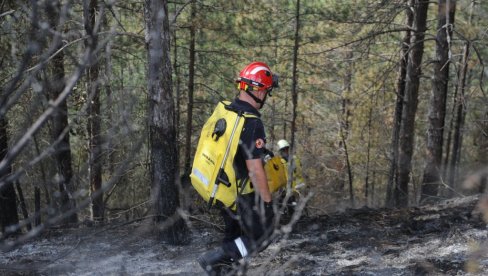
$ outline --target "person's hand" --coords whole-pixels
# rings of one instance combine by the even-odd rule
[[[269,155],[270,157],[274,157],[274,153],[270,150],[266,148],[263,148],[264,154],[265,155]]]

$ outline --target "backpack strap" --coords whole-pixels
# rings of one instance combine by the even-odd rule
[[[257,115],[250,112],[242,111],[243,110],[238,110],[229,105],[232,103],[229,101],[221,101],[224,105],[227,110],[232,111],[238,114],[238,116],[244,117],[247,118],[259,118]]]

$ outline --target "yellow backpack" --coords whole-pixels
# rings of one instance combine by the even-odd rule
[[[221,101],[217,106],[212,114],[203,126],[197,147],[193,162],[192,170],[190,177],[192,185],[208,204],[209,208],[219,202],[228,207],[233,207],[238,194],[236,174],[233,165],[234,159],[239,143],[240,137],[244,124],[246,118],[258,118],[254,114],[233,110],[229,106],[230,102],[226,101]]]
[[[267,160],[265,158],[265,164],[264,166],[267,177],[268,185],[270,192],[273,193],[280,189],[282,187],[286,186],[287,182],[286,168],[281,160],[281,157],[275,156]]]

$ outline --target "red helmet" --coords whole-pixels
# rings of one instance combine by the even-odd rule
[[[236,81],[238,84],[238,89],[247,91],[249,89],[255,91],[266,90],[270,92],[272,88],[277,86],[277,81],[275,81],[276,77],[273,76],[270,69],[268,65],[262,62],[253,62],[248,65],[240,72],[239,77]]]

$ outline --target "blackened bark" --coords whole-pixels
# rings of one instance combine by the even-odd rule
[[[351,106],[350,108],[351,100],[352,83],[353,59],[353,53],[349,48],[345,54],[345,58],[347,65],[346,71],[344,77],[344,86],[342,90],[342,96],[341,117],[339,127],[340,136],[339,147],[340,151],[344,155],[340,157],[343,158],[343,168],[347,168],[347,175],[342,168],[339,173],[340,180],[339,183],[340,186],[337,192],[341,192],[345,190],[345,183],[348,182],[348,187],[351,206],[355,205],[354,204],[354,200],[353,187],[352,179],[353,179],[347,147],[347,143],[349,136],[350,128]]]
[[[12,182],[3,182],[0,187],[0,222],[1,232],[3,233],[2,238],[4,238],[10,235],[15,234],[19,230],[11,230],[7,228],[10,226],[14,226],[19,223],[19,219],[17,209],[17,200],[15,191],[14,186]],[[6,118],[0,118],[0,159],[5,158],[8,150],[8,122]],[[5,179],[6,176],[11,173],[11,168],[9,165],[4,172],[4,174],[0,176],[1,179]]]
[[[151,154],[151,190],[154,206],[155,218],[161,239],[173,244],[180,244],[187,241],[187,228],[177,211],[180,204],[179,199],[179,193],[176,181],[178,173],[178,163],[176,141],[176,134],[174,122],[174,105],[172,91],[169,24],[168,16],[167,1],[163,0],[145,0],[146,44],[148,55],[148,65],[149,127],[150,135],[149,139]]]
[[[35,209],[34,218],[34,226],[39,226],[41,223],[41,197],[40,188],[37,186],[35,186],[34,189],[34,211]]]
[[[409,196],[408,187],[410,176],[414,146],[415,118],[417,109],[420,78],[421,74],[421,65],[424,49],[424,40],[426,28],[426,24],[429,0],[414,0],[414,14],[413,33],[410,45],[411,45],[410,51],[408,57],[408,61],[406,78],[404,104],[402,114],[402,119],[400,131],[398,166],[398,182],[395,191],[395,203],[397,207],[403,207],[408,205]]]
[[[92,204],[92,219],[96,221],[103,221],[104,211],[102,184],[101,135],[100,100],[100,87],[98,83],[99,79],[99,64],[96,50],[98,45],[97,32],[95,24],[96,14],[98,7],[98,0],[84,0],[84,14],[85,30],[88,36],[86,43],[86,47],[92,49],[93,54],[91,58],[89,67],[87,68],[88,96],[88,122],[89,152],[90,156],[89,167],[90,188]]]
[[[452,34],[456,5],[456,0],[438,0],[438,20],[436,42],[436,57],[433,62],[434,68],[434,73],[431,96],[429,106],[429,114],[428,119],[429,125],[427,137],[427,144],[426,165],[423,176],[421,198],[421,202],[426,203],[436,200],[437,195],[441,181],[441,167],[443,147],[443,139],[446,110],[446,103],[448,87],[450,59],[449,55],[450,47],[449,41],[452,41]]]
[[[401,43],[399,70],[397,81],[396,101],[392,134],[392,140],[390,156],[390,165],[388,179],[386,199],[386,207],[392,207],[395,205],[394,200],[395,188],[397,184],[398,176],[397,166],[399,151],[399,136],[401,124],[401,118],[402,114],[405,91],[406,76],[408,60],[408,51],[410,46],[411,32],[410,30],[406,31],[403,39]],[[411,28],[413,24],[413,20],[414,16],[412,10],[409,8],[413,6],[413,0],[406,0],[405,2],[409,4],[406,9],[406,23],[407,27]]]
[[[59,202],[59,210],[62,214],[76,207],[75,202],[71,195],[72,191],[70,183],[73,175],[72,168],[70,138],[68,130],[68,109],[66,100],[63,100],[53,112],[52,117],[52,130],[51,134],[54,141],[62,137],[55,147],[55,151],[54,156],[56,164],[56,179],[60,193]],[[49,66],[50,72],[50,77],[47,83],[47,89],[49,92],[49,96],[53,101],[57,99],[63,91],[65,84],[64,57],[64,52],[60,50],[57,55],[52,58],[52,62]],[[58,28],[60,1],[51,1],[46,6],[46,10],[51,28],[58,32],[62,32]],[[58,35],[54,35],[53,42],[58,50],[62,48],[61,37]],[[63,223],[77,223],[77,214],[76,213],[66,218]]]

